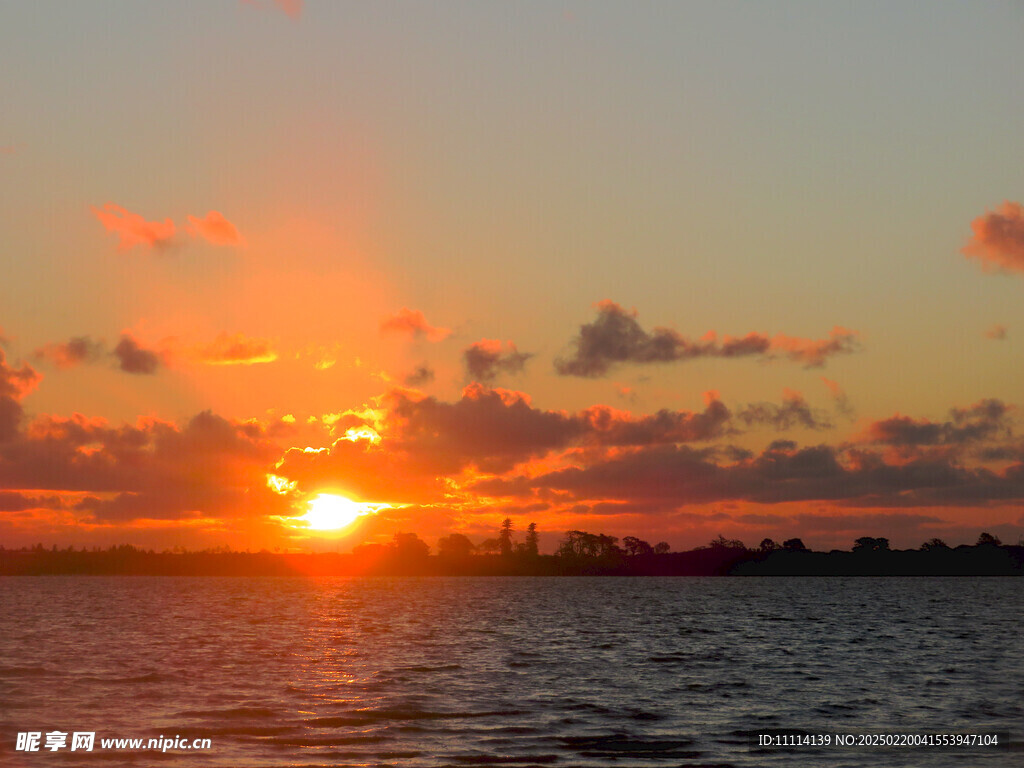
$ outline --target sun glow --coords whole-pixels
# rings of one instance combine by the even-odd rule
[[[322,493],[308,501],[309,510],[298,519],[306,522],[309,528],[316,530],[335,530],[349,526],[361,516],[376,510],[382,505],[361,504],[339,495]]]

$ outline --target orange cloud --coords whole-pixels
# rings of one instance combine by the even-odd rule
[[[175,233],[175,225],[169,217],[162,222],[145,220],[141,215],[134,213],[112,203],[106,203],[102,209],[91,207],[92,212],[108,231],[117,233],[119,237],[119,250],[127,250],[137,245],[156,247],[167,245]]]
[[[1005,340],[1007,335],[1007,326],[1000,324],[995,324],[986,330],[984,334],[986,338],[994,340]]]
[[[98,524],[139,519],[182,519],[244,517],[285,510],[290,503],[265,487],[266,475],[280,451],[269,438],[268,430],[257,423],[230,421],[205,410],[181,426],[158,419],[140,419],[136,425],[109,426],[105,421],[76,415],[70,419],[44,415],[31,424],[25,432],[0,445],[0,488],[7,490],[31,488],[86,493],[75,509]]]
[[[303,0],[274,0],[276,6],[292,19],[297,20],[300,18],[303,7]]]
[[[239,246],[244,245],[244,240],[235,226],[217,211],[212,210],[203,218],[188,215],[188,231],[195,237],[202,237],[214,245],[229,246]]]
[[[1024,206],[1016,202],[1006,201],[995,210],[975,219],[971,223],[973,235],[962,251],[966,257],[978,259],[986,271],[1011,271],[1024,272]]]
[[[24,365],[19,369],[12,368],[7,365],[4,353],[0,349],[0,397],[8,397],[19,401],[35,389],[41,379],[41,375],[28,365]]]
[[[403,307],[395,315],[382,319],[380,326],[380,330],[385,333],[393,333],[407,336],[414,339],[425,338],[432,342],[438,342],[451,335],[451,329],[433,326],[428,323],[422,311]]]
[[[273,4],[292,19],[297,20],[300,18],[303,7],[304,0],[273,0]],[[262,3],[258,0],[240,0],[241,4],[256,8],[262,8]]]
[[[201,361],[209,364],[224,365],[242,364],[247,365],[272,362],[278,358],[278,354],[272,347],[270,341],[263,339],[248,338],[240,333],[230,335],[226,333],[221,333],[210,344],[196,348],[196,354]]]

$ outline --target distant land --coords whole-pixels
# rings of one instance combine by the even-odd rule
[[[318,553],[238,552],[225,550],[153,552],[123,545],[103,550],[46,549],[41,544],[29,549],[0,549],[0,575],[303,576],[315,577],[386,576],[897,576],[1022,576],[1024,545],[1005,545],[986,533],[980,536],[977,545],[949,547],[936,538],[915,550],[891,550],[885,538],[861,537],[850,551],[815,552],[805,548],[798,538],[779,545],[767,539],[756,549],[747,549],[741,542],[720,537],[704,547],[682,552],[656,551],[644,542],[626,537],[628,551],[618,546],[616,538],[569,531],[557,554],[545,555],[520,549],[498,553],[477,554],[465,548],[442,546],[435,556],[415,534],[397,534],[393,543],[358,546],[352,553]]]

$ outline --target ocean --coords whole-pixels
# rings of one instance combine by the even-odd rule
[[[361,578],[341,579],[45,576],[0,578],[0,766],[93,765],[269,766],[800,766],[1018,766],[1024,764],[1024,650],[1022,581],[1012,578]],[[952,746],[949,740],[996,735],[998,746]],[[75,734],[95,734],[92,751],[70,748]],[[910,737],[914,745],[886,746],[885,735]]]

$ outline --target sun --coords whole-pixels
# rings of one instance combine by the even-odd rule
[[[317,530],[333,530],[346,527],[368,511],[365,506],[339,495],[322,493],[308,501],[309,510],[299,519],[307,522],[309,528]]]

